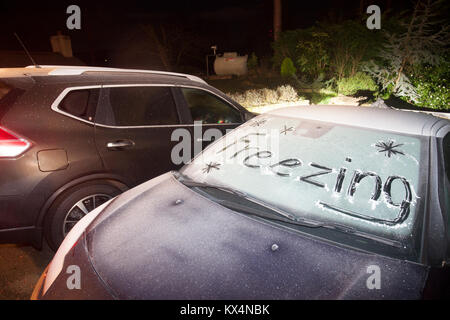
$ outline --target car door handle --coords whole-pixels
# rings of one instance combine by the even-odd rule
[[[116,141],[107,143],[107,148],[111,149],[116,150],[124,149],[133,147],[135,144],[133,141],[129,140],[118,140]]]

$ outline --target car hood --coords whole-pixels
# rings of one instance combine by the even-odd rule
[[[231,211],[191,190],[178,182],[172,174],[168,173],[126,192],[110,204],[88,228],[86,237],[91,263],[100,277],[118,299],[340,299],[420,299],[429,268],[418,264],[359,251],[316,239],[282,227]],[[379,271],[379,282],[375,281],[377,267]]]

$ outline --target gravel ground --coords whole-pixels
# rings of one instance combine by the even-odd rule
[[[41,252],[30,246],[26,246],[9,244],[0,244],[0,300],[20,300],[29,299],[36,283],[41,274],[52,258],[54,253],[45,243]]]

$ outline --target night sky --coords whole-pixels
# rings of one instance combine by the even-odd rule
[[[273,8],[273,0],[223,1],[138,1],[134,0],[120,1],[59,1],[55,2],[35,1],[8,1],[0,0],[0,23],[2,30],[0,34],[0,50],[22,50],[13,33],[17,32],[30,51],[51,51],[49,37],[59,31],[71,37],[74,55],[90,65],[136,66],[131,63],[126,53],[130,51],[145,50],[148,39],[142,31],[142,25],[164,26],[168,28],[176,27],[191,36],[194,50],[190,57],[193,64],[202,63],[205,54],[212,53],[210,45],[218,45],[218,52],[235,51],[245,55],[255,51],[258,56],[269,56],[271,52]],[[395,0],[374,1],[362,0],[353,1],[321,0],[308,1],[290,0],[283,0],[283,30],[308,27],[323,21],[337,22],[350,18],[361,16],[361,3],[365,9],[369,4],[378,4],[382,11],[388,7],[397,12],[411,6],[411,1]],[[66,25],[66,8],[73,3],[81,7],[81,30],[67,30]]]

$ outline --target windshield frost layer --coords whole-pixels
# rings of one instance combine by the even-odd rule
[[[416,218],[416,211],[420,197],[416,192],[419,185],[420,155],[421,143],[418,138],[386,132],[290,118],[261,116],[235,130],[209,147],[182,170],[183,174],[196,181],[225,186],[238,190],[297,216],[323,222],[336,223],[347,226],[382,237],[404,242],[411,234]]]

